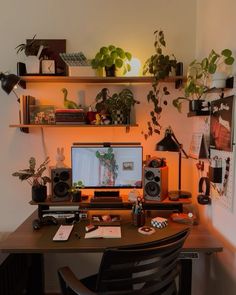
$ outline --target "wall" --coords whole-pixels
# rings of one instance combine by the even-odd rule
[[[218,234],[225,246],[223,254],[218,255],[211,260],[211,267],[208,276],[208,294],[235,294],[236,286],[236,240],[235,236],[236,212],[236,203],[234,199],[232,211],[228,210],[221,206],[219,202],[213,200],[212,206],[207,208],[201,208],[201,212],[202,220],[205,219],[206,223],[212,231]],[[196,49],[197,57],[204,57],[214,48],[217,52],[225,48],[232,48],[235,57],[236,49],[236,44],[234,36],[234,23],[236,4],[233,0],[222,1],[218,0],[206,0],[208,1],[199,0],[197,3],[197,30]],[[235,94],[235,89],[226,94]],[[235,65],[232,73],[235,74]],[[234,174],[234,179],[235,181],[236,174]],[[234,156],[235,154],[235,145],[234,147]]]
[[[12,0],[7,2],[2,1],[0,15],[0,34],[1,38],[0,59],[1,71],[16,72],[16,63],[24,57],[16,55],[15,47],[21,43],[37,34],[37,38],[50,39],[67,39],[67,52],[83,51],[87,57],[92,57],[101,46],[112,43],[126,49],[143,62],[153,51],[153,32],[157,29],[163,29],[166,35],[167,53],[174,53],[178,60],[182,60],[186,66],[193,58],[195,50],[195,9],[196,1],[180,0],[146,0],[122,0],[118,2],[114,0],[42,0],[38,3],[28,0]],[[141,105],[136,106],[136,116],[139,127],[131,129],[130,133],[125,133],[124,129],[110,129],[105,131],[101,129],[73,129],[65,128],[57,129],[33,130],[28,134],[23,134],[18,129],[8,128],[8,124],[17,122],[19,107],[13,94],[7,95],[1,90],[0,126],[1,142],[0,162],[2,169],[0,182],[2,187],[0,213],[0,232],[13,231],[36,208],[28,204],[31,198],[31,194],[29,185],[11,176],[12,172],[25,168],[30,156],[35,156],[39,164],[48,154],[51,159],[51,165],[55,164],[56,147],[65,147],[66,163],[70,165],[70,146],[75,141],[87,142],[92,141],[137,141],[142,143],[144,147],[144,155],[148,154],[167,157],[167,162],[171,167],[169,177],[169,189],[177,189],[177,155],[173,154],[168,155],[154,152],[155,143],[162,137],[155,136],[145,141],[141,133],[146,126],[150,109],[146,100],[146,95],[151,85],[144,85],[122,85],[109,88],[114,91],[121,87],[131,87],[137,99],[141,101]],[[32,84],[25,90],[17,89],[17,94],[32,94],[44,104],[53,103],[58,106],[62,106],[62,87],[69,87],[69,98],[78,102],[83,97],[87,105],[94,100],[95,96],[102,86],[92,85]],[[179,114],[171,105],[171,100],[181,93],[168,84],[171,91],[170,102],[164,109],[161,121],[163,128],[171,124],[179,140],[188,151],[190,141],[193,120],[186,117],[185,112]],[[67,258],[58,259],[58,255],[46,257],[46,268],[49,275],[47,282],[47,289],[52,290],[57,287],[53,275],[56,276],[56,268],[58,264],[69,263]],[[192,191],[192,160],[183,160],[183,171],[191,171],[183,176],[183,189]],[[81,259],[92,266],[97,258],[91,256]],[[87,267],[84,272],[88,271]]]

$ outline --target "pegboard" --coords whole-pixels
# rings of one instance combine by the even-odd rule
[[[212,183],[211,181],[211,195],[213,202],[215,201],[228,210],[232,212],[233,210],[233,205],[234,177],[234,163],[235,159],[234,154],[233,152],[228,152],[212,149],[211,150],[211,161],[214,157],[218,157],[218,159],[222,159],[222,182],[220,183]],[[227,166],[226,162],[228,159],[229,165],[228,169],[226,168]]]

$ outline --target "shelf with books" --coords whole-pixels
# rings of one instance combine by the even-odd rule
[[[125,128],[126,132],[129,132],[130,128],[133,127],[138,127],[138,124],[125,124],[113,125],[115,124],[104,125],[80,124],[62,123],[64,124],[10,124],[9,127],[12,128],[21,128],[19,129],[28,128],[58,128],[56,127],[62,128],[66,128],[70,127],[75,128],[73,127],[82,128],[107,128],[111,127],[114,128],[118,128],[122,127]]]

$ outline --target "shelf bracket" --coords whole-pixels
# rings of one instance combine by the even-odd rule
[[[29,128],[27,127],[21,127],[20,130],[21,132],[26,133],[28,134],[29,132]]]
[[[126,133],[129,133],[130,131],[130,126],[128,125],[126,125]]]

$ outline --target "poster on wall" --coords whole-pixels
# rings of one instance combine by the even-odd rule
[[[233,120],[234,100],[234,96],[228,96],[230,97],[221,98],[212,102],[211,105],[210,130],[210,148],[223,151],[231,152],[233,149]]]

